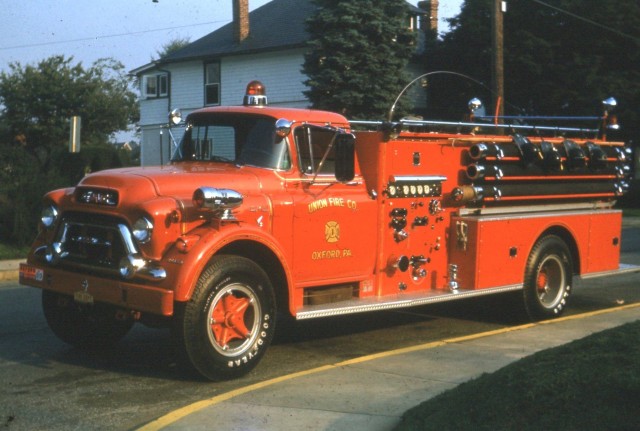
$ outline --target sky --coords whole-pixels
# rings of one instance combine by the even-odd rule
[[[97,59],[111,57],[123,63],[127,72],[146,64],[171,40],[187,38],[193,42],[232,20],[232,0],[126,0],[0,0],[0,71],[9,72],[9,64],[15,62],[25,66],[55,55],[70,57],[88,67]],[[462,0],[439,0],[440,32],[447,29],[445,19],[458,14]],[[263,5],[270,0],[249,0],[250,11]],[[418,0],[409,0],[410,4],[416,4]]]

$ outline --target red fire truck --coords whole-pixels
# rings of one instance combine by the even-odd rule
[[[307,319],[420,305],[520,290],[526,310],[533,320],[557,316],[566,308],[575,280],[636,269],[620,263],[621,212],[612,207],[627,186],[630,155],[622,143],[603,140],[603,126],[593,129],[471,122],[454,123],[412,120],[393,122],[350,122],[338,113],[267,106],[263,85],[251,82],[243,106],[203,108],[186,117],[186,131],[168,166],[106,170],[85,176],[76,187],[52,191],[45,196],[39,234],[20,273],[20,283],[42,289],[42,305],[47,322],[57,337],[77,347],[107,346],[123,337],[135,322],[171,325],[188,362],[207,379],[224,379],[242,375],[257,365],[273,338],[277,315]]]

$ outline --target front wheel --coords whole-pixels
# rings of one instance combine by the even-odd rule
[[[106,348],[111,347],[127,334],[134,324],[133,319],[118,319],[116,307],[105,304],[84,305],[76,303],[71,296],[60,294],[47,290],[42,290],[42,306],[47,323],[56,336],[65,342],[79,348]]]
[[[274,335],[276,310],[273,290],[268,276],[258,265],[245,258],[234,256],[218,256],[208,265],[199,278],[192,298],[186,303],[177,317],[177,334],[187,356],[194,368],[205,377],[211,380],[219,380],[237,377],[247,373],[255,367],[264,354]]]
[[[539,240],[534,246],[528,259],[525,271],[524,286],[524,301],[526,310],[530,318],[534,320],[540,320],[559,316],[565,309],[572,287],[572,272],[573,266],[570,252],[565,242],[560,238],[554,235],[547,235]]]

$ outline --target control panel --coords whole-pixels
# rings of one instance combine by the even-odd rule
[[[431,197],[438,197],[442,195],[442,184],[447,178],[443,176],[393,176],[389,182],[386,191],[389,197],[394,198],[408,198]]]

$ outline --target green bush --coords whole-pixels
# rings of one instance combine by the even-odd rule
[[[40,170],[38,160],[20,146],[10,146],[4,149],[0,153],[0,242],[20,247],[31,243],[36,235],[41,208],[42,197],[49,191],[60,188],[74,186],[88,173],[111,168],[122,167],[123,163],[116,149],[110,145],[85,146],[79,153],[68,153],[65,147],[52,152],[49,171]]]

